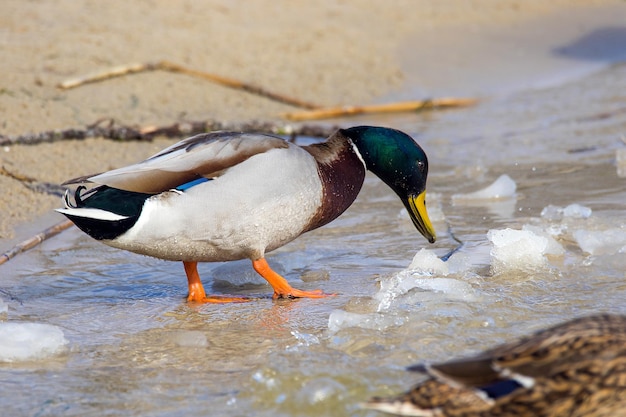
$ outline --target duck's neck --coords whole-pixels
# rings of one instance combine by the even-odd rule
[[[314,229],[329,223],[345,211],[355,200],[363,184],[366,168],[361,158],[356,152],[350,140],[339,132],[338,132],[325,142],[302,147],[314,157],[318,164],[318,172],[323,188],[322,205],[305,231]]]

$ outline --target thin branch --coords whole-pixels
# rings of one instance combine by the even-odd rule
[[[228,123],[210,120],[206,121],[196,121],[176,123],[164,126],[149,126],[137,128],[115,124],[111,119],[107,125],[101,120],[82,129],[73,128],[61,130],[54,130],[16,136],[4,136],[0,134],[0,146],[7,146],[19,144],[24,145],[31,145],[54,142],[65,140],[80,140],[99,137],[109,139],[123,141],[149,141],[158,136],[162,136],[174,138],[188,136],[208,132],[222,130],[245,132],[267,133],[294,137],[303,136],[322,138],[329,137],[339,126],[304,125],[296,126],[286,123],[266,121],[255,121],[239,123]]]
[[[434,98],[436,99],[421,100],[374,105],[354,106],[345,106],[315,109],[308,111],[293,112],[283,113],[282,116],[294,121],[315,120],[332,118],[364,114],[380,113],[399,112],[420,111],[440,108],[463,107],[473,105],[479,101],[473,98]]]
[[[33,248],[48,239],[54,236],[72,226],[74,224],[69,220],[65,220],[50,227],[30,238],[18,244],[8,251],[0,255],[0,266],[19,254]]]
[[[191,69],[165,60],[154,63],[136,63],[125,65],[116,66],[108,69],[64,81],[57,85],[59,89],[69,89],[78,87],[86,84],[99,82],[113,78],[138,73],[159,70],[183,74],[207,80],[231,88],[241,90],[285,104],[307,109],[315,109],[321,106],[282,94],[270,91],[262,87],[232,78],[207,72]]]
[[[0,175],[11,178],[19,182],[27,188],[35,192],[62,197],[65,192],[65,188],[57,184],[37,180],[37,179],[9,171],[5,166],[0,166]]]

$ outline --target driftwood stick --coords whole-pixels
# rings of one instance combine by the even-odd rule
[[[130,74],[156,70],[154,64],[146,63],[134,63],[130,64],[117,66],[101,71],[90,73],[79,77],[66,80],[58,84],[57,87],[64,90],[78,87],[86,84],[98,82]]]
[[[438,108],[460,107],[469,106],[474,104],[479,100],[471,98],[436,98],[432,99],[391,103],[385,104],[357,106],[344,106],[327,108],[323,108],[306,111],[284,113],[282,116],[294,121],[315,120],[363,114],[398,112],[419,111]]]
[[[308,109],[315,109],[322,106],[270,91],[262,87],[231,78],[215,74],[191,69],[166,61],[162,61],[156,64],[158,69],[164,70],[176,73],[180,73],[208,80],[231,88],[238,89],[279,102],[297,107]]]
[[[340,127],[336,126],[328,126],[309,124],[304,124],[295,126],[287,123],[268,121],[253,121],[237,123],[229,123],[212,120],[182,122],[164,126],[151,126],[136,128],[121,125],[117,125],[109,119],[109,123],[98,122],[81,129],[73,128],[62,130],[54,130],[16,136],[4,136],[0,133],[0,146],[23,145],[31,145],[54,142],[65,140],[82,140],[88,138],[102,138],[123,141],[148,141],[158,136],[162,136],[174,138],[189,136],[201,133],[222,130],[257,133],[268,133],[294,137],[299,136],[306,136],[318,138],[324,138],[329,136]]]
[[[0,256],[0,266],[19,254],[33,248],[48,239],[54,236],[73,225],[73,223],[69,220],[65,220],[50,227],[30,238],[18,244]]]
[[[207,80],[231,88],[241,90],[279,102],[297,107],[308,109],[315,109],[321,107],[315,104],[281,94],[270,91],[262,87],[235,79],[207,72],[192,69],[165,60],[154,63],[135,63],[126,65],[116,66],[106,70],[93,73],[61,82],[58,86],[61,89],[69,89],[78,87],[85,84],[99,82],[110,79],[136,73],[159,70],[183,74]]]

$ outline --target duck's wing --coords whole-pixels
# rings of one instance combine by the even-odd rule
[[[458,388],[471,388],[480,390],[493,399],[498,398],[522,387],[529,388],[533,386],[537,378],[545,379],[572,367],[581,366],[591,360],[608,360],[614,357],[626,355],[626,318],[622,316],[600,315],[577,319],[545,330],[515,342],[504,344],[474,357],[437,364],[418,364],[407,369],[424,373],[443,383]]]
[[[266,152],[272,149],[289,147],[289,143],[279,137],[268,135],[228,132],[213,132],[189,137],[167,148],[139,163],[95,175],[79,177],[68,181],[64,184],[74,184],[88,181],[124,190],[145,193],[159,193],[200,178],[212,178],[220,175],[223,171],[240,163],[254,155]]]

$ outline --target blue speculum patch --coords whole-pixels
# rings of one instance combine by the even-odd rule
[[[199,178],[176,187],[176,190],[183,191],[185,191],[194,186],[205,182],[209,181],[209,179],[202,177],[200,178]]]

